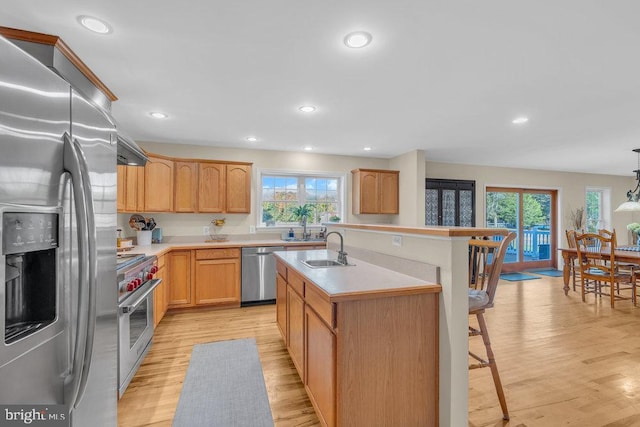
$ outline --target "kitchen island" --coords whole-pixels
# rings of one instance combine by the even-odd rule
[[[438,318],[440,285],[394,271],[357,259],[349,259],[350,266],[322,268],[310,268],[302,261],[317,259],[337,259],[337,253],[325,250],[279,252],[274,254],[277,260],[277,322],[294,364],[323,425],[405,425],[438,426]]]
[[[469,364],[468,355],[469,342],[468,333],[469,322],[468,307],[468,281],[469,249],[468,240],[472,237],[506,235],[508,230],[500,229],[465,227],[413,227],[383,224],[328,224],[328,231],[339,231],[343,237],[345,250],[354,256],[378,264],[378,260],[387,257],[423,263],[437,267],[437,281],[442,287],[439,300],[439,418],[441,427],[468,427]],[[335,246],[336,240],[330,235],[328,245],[329,250]],[[394,270],[406,272],[405,266],[397,270],[394,266]]]

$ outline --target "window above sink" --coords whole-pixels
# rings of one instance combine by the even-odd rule
[[[258,177],[258,204],[257,227],[290,227],[300,225],[300,219],[294,211],[301,206],[309,206],[310,213],[307,218],[307,226],[312,227],[329,222],[338,222],[345,216],[345,187],[346,177],[345,173],[332,172],[288,171],[280,170],[261,170]]]

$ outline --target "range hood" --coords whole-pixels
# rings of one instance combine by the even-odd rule
[[[122,165],[137,166],[144,166],[148,159],[146,155],[138,145],[129,137],[119,132],[117,138],[117,163]]]

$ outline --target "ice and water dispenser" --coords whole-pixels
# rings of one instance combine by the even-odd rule
[[[2,253],[5,259],[4,320],[4,344],[10,344],[29,336],[56,321],[57,311],[56,303],[57,273],[56,251],[58,246],[58,213],[46,212],[2,212]]]

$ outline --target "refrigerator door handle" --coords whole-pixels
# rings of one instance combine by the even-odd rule
[[[64,170],[70,174],[75,203],[76,217],[78,228],[79,274],[80,285],[78,295],[78,323],[76,327],[75,347],[73,353],[72,369],[68,379],[71,383],[69,399],[69,408],[75,408],[83,397],[87,382],[93,349],[93,342],[95,329],[97,269],[96,227],[88,166],[80,145],[65,132],[64,137]],[[87,290],[83,284],[88,284]]]

